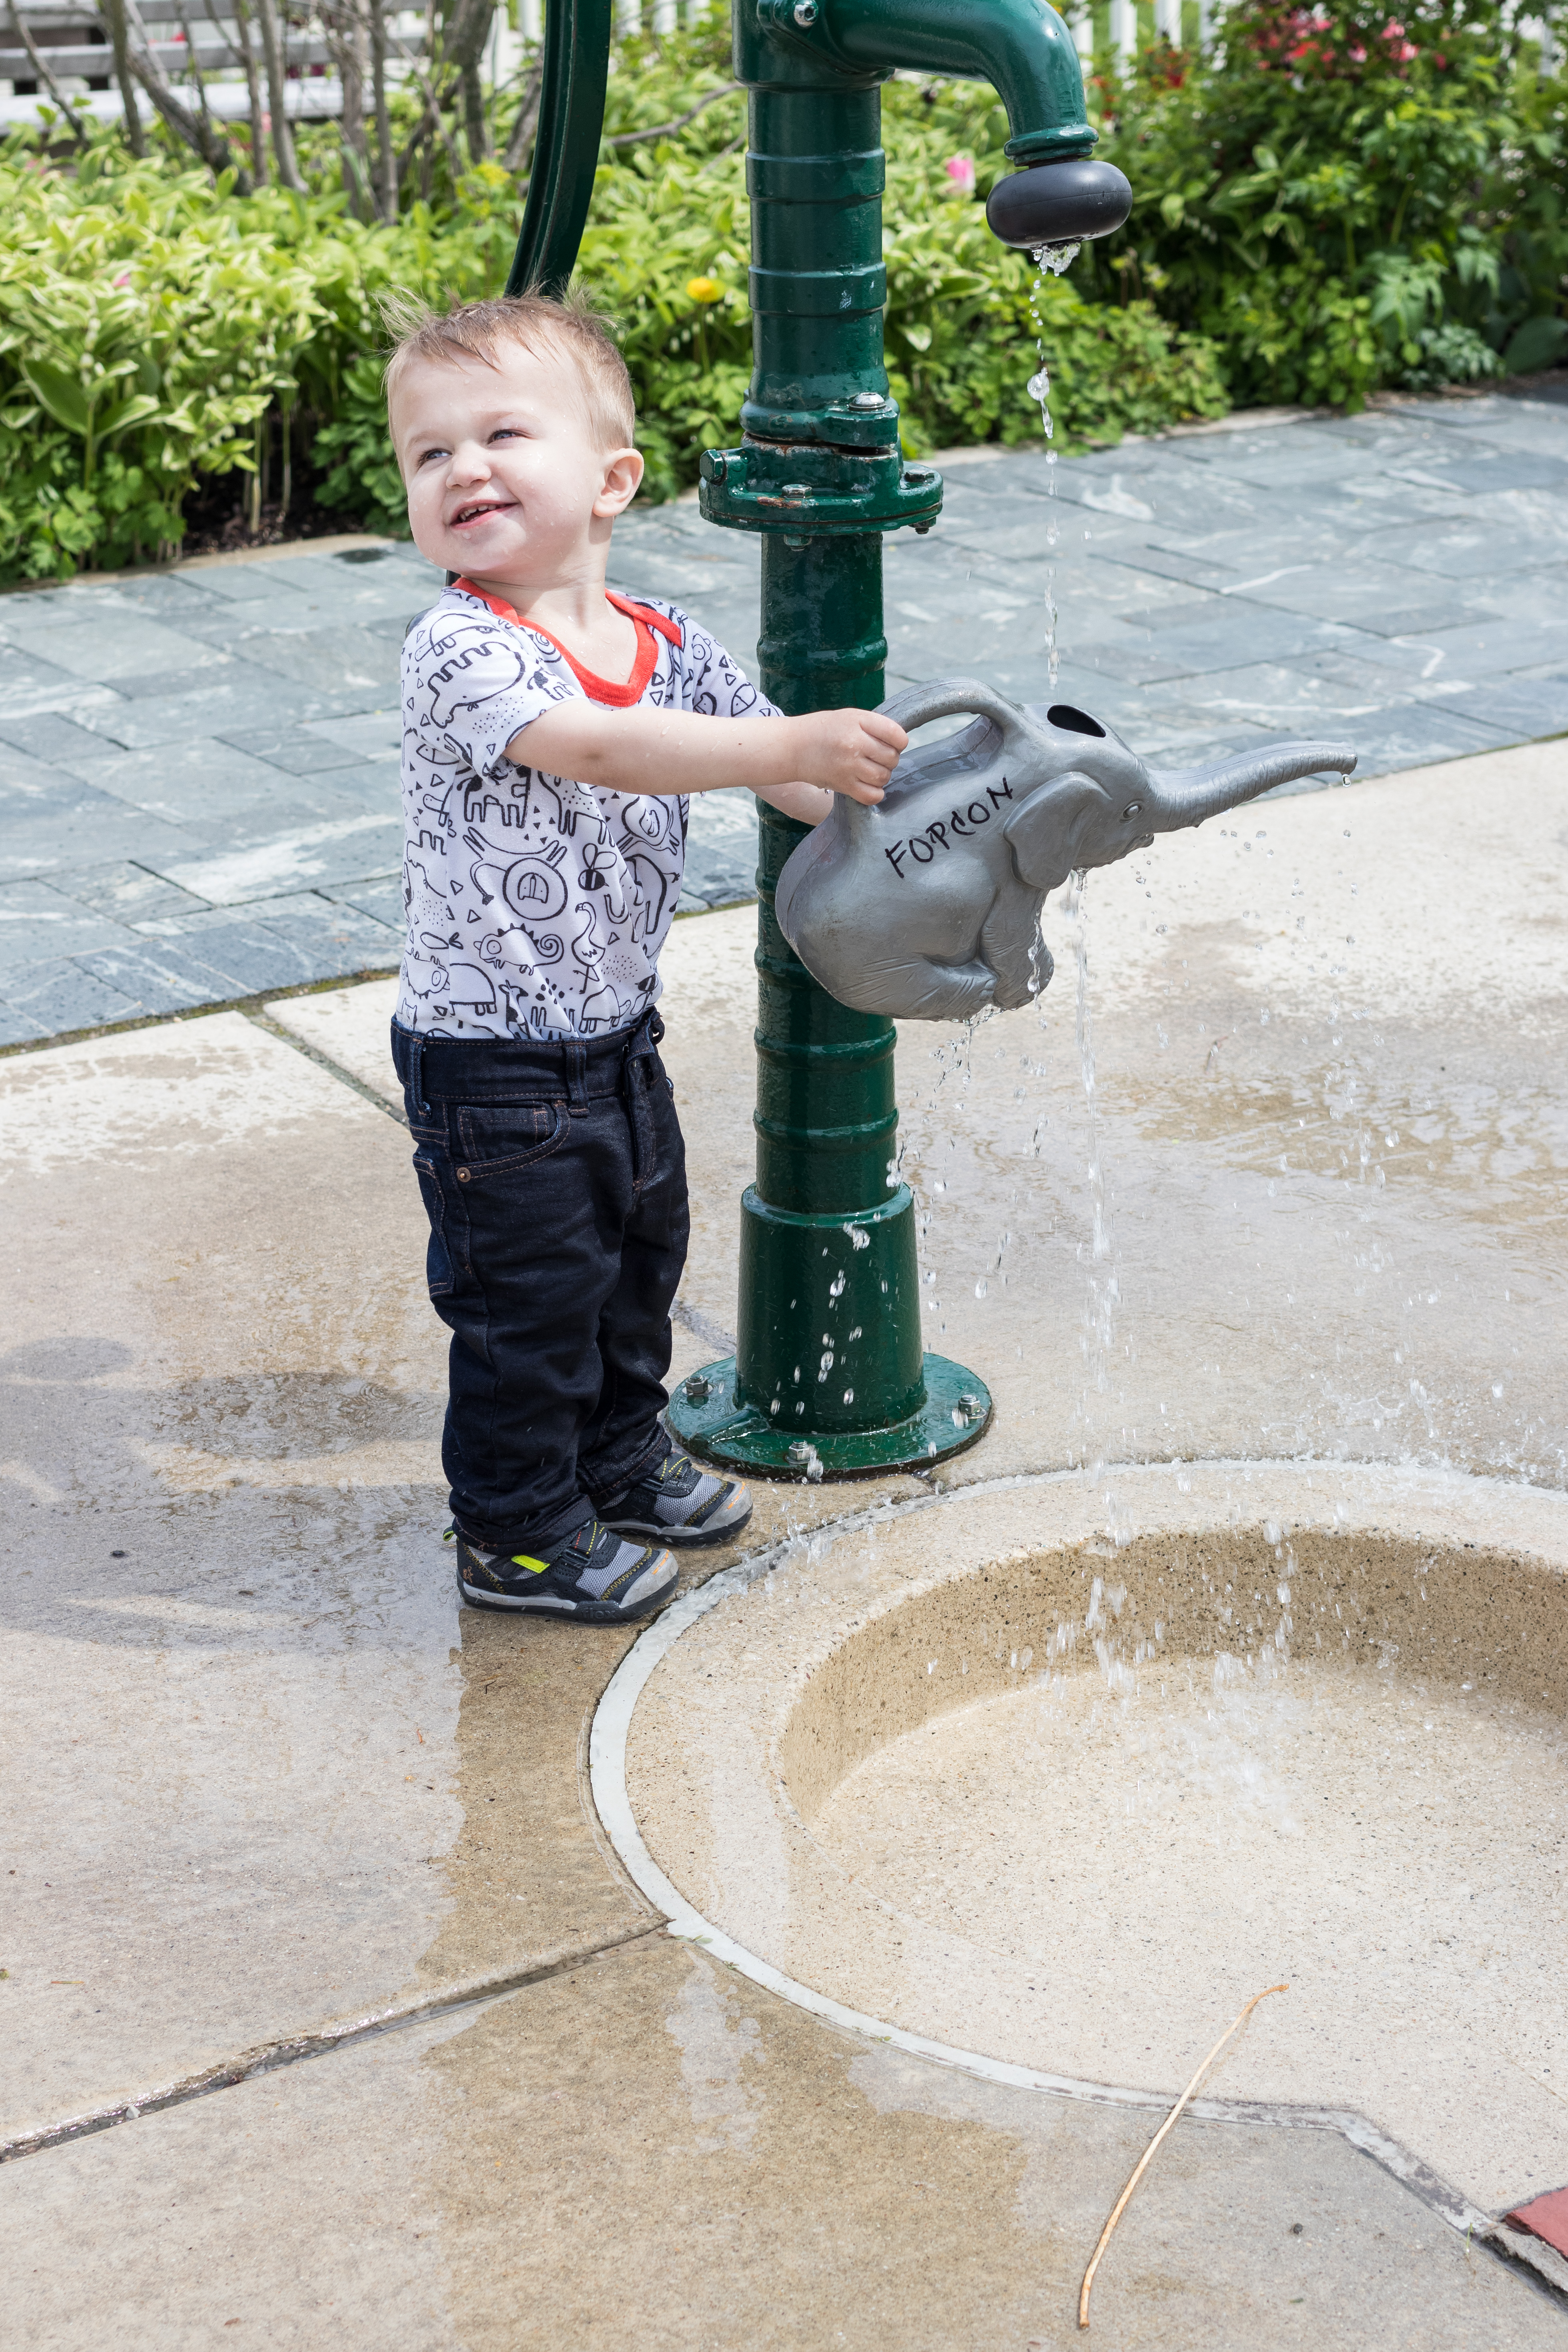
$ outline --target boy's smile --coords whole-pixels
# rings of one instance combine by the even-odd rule
[[[422,554],[513,603],[570,588],[602,568],[611,526],[634,494],[643,468],[635,449],[603,449],[594,436],[576,372],[565,355],[545,344],[534,352],[509,342],[497,348],[493,365],[460,358],[410,362],[396,382],[389,422],[407,491],[411,530]]]

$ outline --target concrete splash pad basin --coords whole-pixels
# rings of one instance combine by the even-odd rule
[[[684,1597],[634,1647],[607,1691],[594,1728],[594,1786],[603,1819],[633,1874],[686,1935],[816,2011],[980,2072],[1062,2094],[1163,2105],[1248,1995],[1280,1980],[1195,2111],[1346,2129],[1462,2228],[1563,2181],[1568,2157],[1568,1498],[1501,1482],[1394,1469],[1252,1463],[1033,1478],[866,1512],[735,1569]]]

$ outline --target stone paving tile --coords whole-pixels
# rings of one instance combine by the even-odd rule
[[[1491,571],[1505,574],[1563,562],[1568,552],[1568,499],[1559,499],[1550,505],[1544,500],[1531,500],[1528,506],[1493,518],[1434,519],[1416,527],[1393,527],[1377,550],[1383,559],[1419,571],[1463,580],[1486,577]]]
[[[13,704],[7,691],[0,699],[0,743],[30,756],[34,761],[74,774],[85,761],[89,769],[103,759],[102,741],[59,713],[48,710],[37,713]],[[103,688],[99,698],[107,705],[118,705],[121,699]],[[79,708],[91,698],[79,690],[70,708]]]
[[[397,934],[400,944],[405,917],[403,884],[400,873],[375,879],[348,883],[324,894],[335,904],[353,908],[384,924]],[[394,951],[392,961],[397,961],[401,946]]]
[[[327,888],[399,868],[402,856],[402,818],[364,812],[300,826],[295,831],[173,862],[163,870],[167,878],[212,904],[233,905],[281,896],[294,888]]]
[[[136,1017],[142,1008],[138,999],[100,976],[85,971],[68,961],[45,960],[14,968],[5,974],[4,998],[0,1002],[0,1021],[10,1028],[21,1024],[19,1036],[7,1042],[63,1033]]]
[[[0,975],[12,967],[38,961],[40,956],[78,954],[112,944],[117,935],[117,926],[90,911],[42,880],[25,880],[0,886]]]
[[[395,700],[391,705],[349,719],[322,719],[308,723],[303,733],[324,744],[351,751],[364,760],[374,761],[400,758],[402,731],[400,710]]]
[[[123,805],[88,782],[18,754],[0,756],[0,821],[7,825],[37,817],[52,822],[63,822],[75,815],[95,814],[102,817],[122,812]]]
[[[1503,491],[1558,489],[1568,484],[1568,463],[1546,454],[1489,450],[1479,452],[1441,452],[1426,467],[1413,463],[1394,467],[1394,474],[1429,487],[1455,489],[1466,496],[1489,496]]]
[[[90,765],[72,759],[71,767],[120,802],[163,815],[184,829],[220,826],[215,840],[226,837],[244,811],[263,811],[269,830],[279,830],[339,806],[339,779],[321,788],[282,783],[279,770],[237,745],[202,732],[178,742],[123,752],[100,745]]]
[[[110,794],[97,793],[78,809],[48,814],[37,810],[14,816],[7,812],[0,821],[0,879],[22,878],[37,873],[61,877],[111,859],[144,860],[155,866],[175,838],[174,828],[161,817],[129,806]],[[58,771],[62,788],[75,781]]]
[[[363,763],[363,754],[300,728],[271,735],[263,733],[247,736],[236,746],[293,776],[306,776],[344,769]]]
[[[1557,572],[1568,546],[1568,412],[1541,401],[1491,396],[1173,436],[1050,464],[1037,446],[950,464],[943,521],[928,538],[895,533],[886,547],[889,689],[936,675],[971,674],[1032,705],[1065,700],[1092,711],[1152,756],[1185,765],[1303,732],[1352,740],[1363,776],[1568,727]],[[407,544],[290,554],[0,599],[0,641],[15,650],[0,715],[0,878],[47,879],[79,926],[107,921],[112,937],[89,953],[121,959],[89,972],[78,957],[26,958],[27,1004],[6,993],[2,1019],[32,1034],[41,1007],[103,1003],[102,1019],[123,1018],[121,989],[184,986],[224,936],[247,972],[320,957],[319,977],[386,957],[385,932],[400,925],[396,656],[407,621],[434,593],[439,577]],[[676,597],[756,676],[761,547],[746,535],[717,533],[689,498],[626,518],[610,572],[620,588]],[[755,814],[738,793],[694,805],[683,908],[724,905],[753,889]],[[191,963],[160,982],[143,969],[149,922]],[[1047,675],[1047,586],[1059,607],[1058,680]]]
[[[758,833],[755,803],[749,793],[737,791],[704,795],[691,802],[685,876],[680,906],[688,910],[698,905],[715,908],[754,898]]]
[[[1459,690],[1445,689],[1441,707],[1503,732],[1510,740],[1530,740],[1568,731],[1568,673],[1545,677],[1510,677]]]
[[[184,952],[213,966],[233,982],[229,994],[247,994],[396,962],[401,950],[401,926],[395,932],[363,911],[312,893],[299,893],[284,898],[258,902],[241,910],[216,908],[138,927],[149,951],[177,945]]]
[[[0,1047],[40,1043],[54,1032],[44,1024],[0,1003]]]
[[[68,877],[69,898],[127,926],[203,909],[203,902],[132,861],[120,861],[95,867],[71,870]]]
[[[19,647],[24,654],[43,658],[79,679],[110,684],[118,677],[165,672],[186,675],[216,663],[224,657],[213,649],[194,645],[180,631],[134,613],[100,611],[63,625],[37,627],[31,618],[13,621],[8,612],[0,614],[0,633],[7,645]]]
[[[1358,752],[1357,774],[1364,776],[1390,773],[1492,749],[1519,739],[1516,731],[1504,726],[1494,727],[1442,706],[1426,704],[1382,712],[1372,718],[1357,719],[1347,731]]]
[[[286,961],[281,953],[269,958],[258,953],[253,962],[258,976],[251,982],[238,977],[223,948],[236,944],[220,935],[211,954],[175,940],[148,938],[73,960],[72,967],[61,967],[59,983],[67,987],[68,969],[112,988],[126,1001],[126,1011],[111,1016],[116,1019],[167,1013],[297,981],[306,975],[294,969],[282,982]]]
[[[384,682],[367,678],[363,685],[327,688],[281,677],[263,665],[228,656],[221,672],[142,700],[118,699],[115,706],[97,706],[82,713],[87,730],[127,751],[185,744],[192,737],[233,734],[351,713],[372,694],[386,692]]]
[[[314,967],[297,975],[301,979],[346,975],[359,971],[396,967],[401,956],[403,931],[400,907],[395,929],[344,898],[331,899],[318,892],[302,892],[250,905],[246,913],[254,923],[291,948],[302,962]],[[187,927],[213,923],[216,917],[186,918]]]
[[[396,698],[399,680],[399,645],[351,624],[309,633],[275,631],[247,635],[243,642],[243,658],[294,686],[302,685],[320,696],[355,697],[362,706],[365,689],[385,698]],[[340,705],[340,711],[306,714],[326,716],[349,715]]]
[[[1449,629],[1402,635],[1384,647],[1378,658],[1425,681],[1448,676],[1493,678],[1508,673],[1563,659],[1568,652],[1568,628],[1563,622],[1532,625],[1510,620],[1479,622],[1472,620]]]

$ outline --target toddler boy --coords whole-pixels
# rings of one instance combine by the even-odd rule
[[[444,1443],[460,1590],[468,1603],[610,1623],[637,1617],[669,1595],[678,1573],[668,1546],[724,1540],[751,1516],[745,1487],[700,1470],[664,1431],[669,1321],[689,1234],[682,1139],[659,1054],[658,958],[680,891],[689,794],[742,784],[807,824],[827,814],[835,790],[874,803],[907,739],[891,719],[851,709],[786,719],[757,693],[725,650],[667,601],[612,595],[605,586],[611,530],[641,481],[629,378],[614,341],[584,309],[529,295],[408,318],[386,373],[389,419],[416,546],[457,580],[407,634],[403,658],[405,947],[392,1037],[430,1231],[426,1272],[432,1302],[452,1333]]]

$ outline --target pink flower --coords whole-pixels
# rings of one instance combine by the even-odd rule
[[[975,183],[975,167],[972,159],[963,155],[955,155],[949,158],[945,167],[947,178],[958,189],[967,194],[973,192]]]
[[[120,274],[113,281],[113,285],[116,289],[122,288],[131,282],[131,272],[127,269]]]

